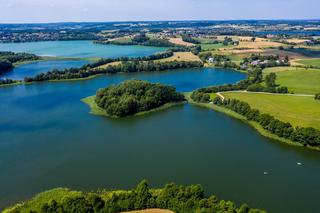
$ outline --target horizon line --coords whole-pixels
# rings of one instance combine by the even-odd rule
[[[173,20],[142,20],[128,21],[130,20],[122,21],[72,21],[63,21],[43,22],[6,22],[0,23],[0,25],[4,25],[25,24],[53,24],[74,23],[129,23],[150,22],[216,22],[241,21],[320,21],[320,18],[305,19],[297,18],[298,19],[290,18],[283,18],[279,19],[214,19],[210,20],[209,18],[208,20],[202,19],[204,20],[198,19],[191,19],[185,20],[181,19]]]

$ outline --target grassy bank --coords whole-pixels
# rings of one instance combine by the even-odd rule
[[[106,111],[98,106],[97,105],[95,102],[95,96],[90,96],[82,99],[80,100],[90,107],[90,114],[92,114],[101,116],[105,116],[111,118],[117,119],[120,117],[112,116],[106,113]],[[178,105],[182,105],[186,103],[184,102],[179,102],[175,103],[168,103],[160,107],[147,111],[140,112],[133,115],[134,116],[140,116],[155,112],[164,110]]]
[[[282,138],[276,135],[271,133],[263,128],[258,122],[253,121],[249,121],[248,119],[241,115],[229,109],[222,107],[209,103],[198,103],[194,101],[190,98],[191,93],[184,93],[185,96],[189,103],[193,105],[206,108],[211,109],[215,111],[223,113],[231,117],[239,120],[251,126],[259,132],[262,136],[293,146],[303,147],[303,145],[284,138]],[[320,152],[320,148],[307,146],[309,148],[315,150],[319,150]]]
[[[314,100],[314,97],[310,96],[299,96],[289,95],[269,94],[258,93],[240,92],[226,92],[221,94],[228,99],[235,99],[243,101],[249,104],[252,108],[257,109],[263,113],[269,114],[282,121],[291,123],[295,128],[295,126],[304,127],[313,127],[320,130],[320,101]]]

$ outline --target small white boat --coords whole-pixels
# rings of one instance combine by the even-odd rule
[[[302,163],[298,162],[297,165],[302,165]]]
[[[265,172],[262,174],[267,175],[268,175],[268,172]]]

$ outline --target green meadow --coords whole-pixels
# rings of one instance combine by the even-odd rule
[[[237,99],[248,103],[253,108],[260,110],[261,112],[270,114],[282,121],[289,122],[294,126],[307,127],[312,127],[320,129],[320,101],[314,100],[314,97],[310,96],[303,96],[272,94],[257,93],[239,92],[226,92],[222,93],[226,98]]]
[[[287,86],[288,87],[290,92],[298,93],[303,94],[315,94],[320,92],[320,69],[306,69],[302,68],[282,67],[280,68],[278,67],[274,68],[269,68],[264,70],[264,74],[272,73],[272,72],[276,73],[277,77],[276,82],[281,85],[283,86]]]

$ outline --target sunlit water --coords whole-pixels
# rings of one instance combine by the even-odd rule
[[[179,184],[201,183],[208,193],[213,193],[224,199],[234,200],[238,203],[246,202],[253,206],[266,209],[271,212],[319,212],[318,199],[320,172],[320,153],[315,151],[284,145],[261,136],[251,127],[237,120],[211,110],[188,105],[174,107],[170,109],[140,117],[134,117],[115,120],[89,114],[89,108],[79,100],[95,93],[97,89],[132,78],[164,83],[177,87],[178,91],[190,91],[203,86],[233,83],[245,78],[244,74],[229,70],[206,68],[151,73],[143,73],[110,75],[87,81],[79,81],[52,83],[48,82],[0,88],[1,105],[0,132],[0,207],[7,206],[15,202],[29,198],[36,193],[56,187],[67,187],[80,190],[95,190],[99,188],[122,189],[133,188],[141,179],[148,179],[152,187],[159,187],[169,182],[175,182]]]

